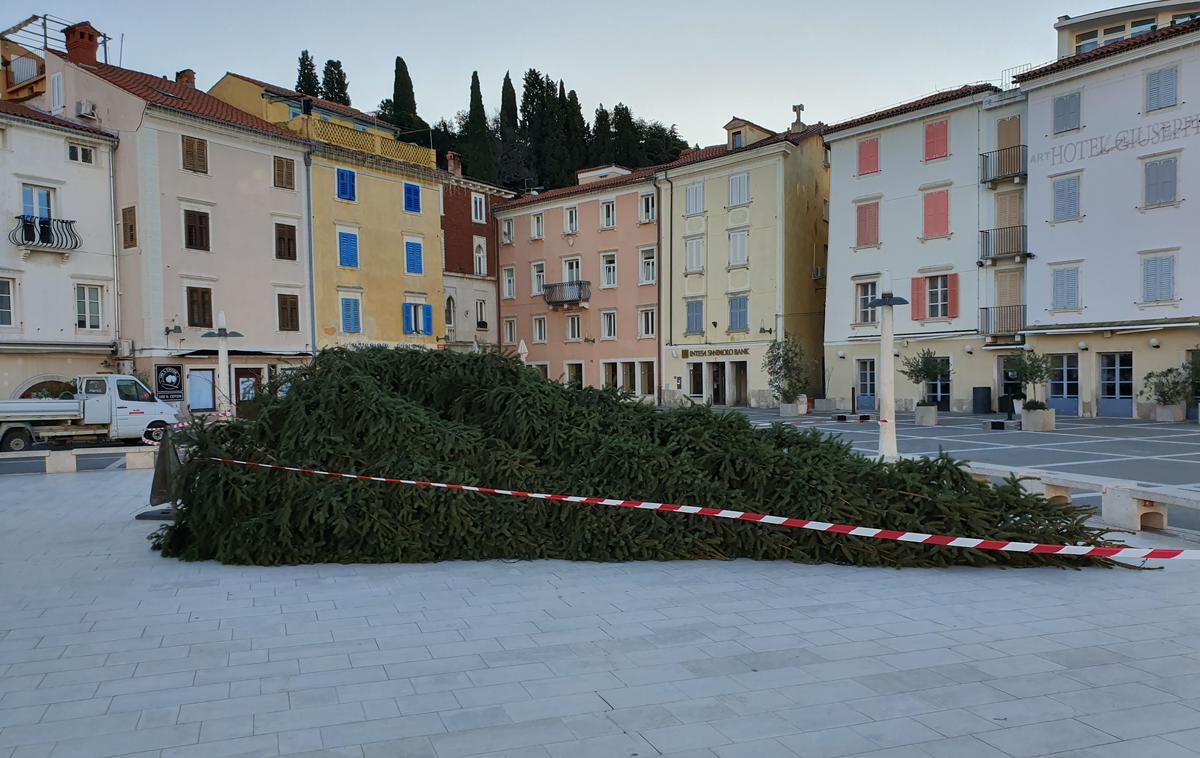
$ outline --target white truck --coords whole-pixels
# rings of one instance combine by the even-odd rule
[[[143,383],[133,376],[116,374],[79,375],[75,380],[75,394],[69,399],[34,399],[0,400],[0,452],[21,452],[29,450],[35,441],[134,440],[146,439],[160,440],[169,426],[178,422],[175,409],[157,398]]]

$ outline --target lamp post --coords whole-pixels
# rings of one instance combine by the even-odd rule
[[[881,329],[879,370],[877,374],[878,392],[879,440],[879,454],[887,461],[895,460],[898,456],[895,422],[895,399],[894,395],[895,371],[893,307],[899,305],[907,305],[908,301],[888,291],[868,303],[868,307],[881,309]],[[890,287],[890,278],[885,274],[880,281]]]
[[[231,410],[229,403],[230,397],[229,376],[228,338],[235,337],[239,338],[244,336],[242,333],[226,329],[226,321],[224,311],[219,311],[216,330],[203,333],[202,338],[217,338],[218,364],[216,386],[218,412],[228,414]]]

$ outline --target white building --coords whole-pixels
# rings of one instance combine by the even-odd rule
[[[1023,270],[1027,256],[1023,210],[1025,159],[1022,93],[979,83],[941,92],[834,125],[825,132],[831,155],[828,297],[825,325],[826,394],[841,408],[874,409],[879,348],[879,313],[867,303],[888,291],[911,302],[895,309],[895,331],[901,359],[928,347],[945,361],[944,379],[920,388],[899,378],[896,393],[899,408],[910,409],[926,394],[944,410],[972,411],[976,388],[987,388],[993,410],[999,396],[1016,389],[1004,383],[1003,358],[1020,350],[1019,332],[1024,325]]]
[[[1138,394],[1146,372],[1200,360],[1200,218],[1195,204],[1200,198],[1200,21],[1188,20],[1065,57],[1016,77],[1028,99],[1029,147],[1029,248],[1038,255],[1029,265],[1027,337],[1039,352],[1052,353],[1057,372],[1049,387],[1049,404],[1061,414],[1150,417],[1153,401]],[[1087,16],[1094,28],[1116,25],[1131,12],[1147,13],[1146,6],[1168,10],[1179,3],[1148,3]]]
[[[0,100],[0,212],[6,220],[5,236],[0,239],[0,399],[47,393],[57,396],[73,376],[112,368],[119,317],[114,303],[117,285],[112,188],[112,157],[117,138],[102,130],[74,123],[14,102]]]

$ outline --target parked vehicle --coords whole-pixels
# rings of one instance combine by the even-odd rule
[[[161,439],[169,426],[177,422],[176,410],[160,400],[139,380],[132,376],[115,374],[82,375],[75,379],[75,393],[71,399],[24,399],[0,401],[0,452],[19,452],[29,450],[35,441],[68,441]]]

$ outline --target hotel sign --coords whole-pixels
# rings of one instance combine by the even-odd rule
[[[686,349],[682,350],[682,358],[686,360],[690,358],[749,355],[751,349],[747,348],[715,348],[713,349]]]
[[[1044,164],[1051,168],[1070,165],[1079,161],[1111,153],[1120,152],[1134,148],[1143,148],[1165,144],[1200,134],[1200,113],[1156,122],[1152,124],[1125,129],[1105,135],[1058,144],[1049,149],[1031,155],[1031,164]]]

